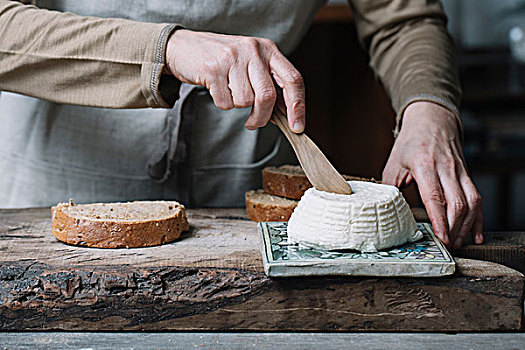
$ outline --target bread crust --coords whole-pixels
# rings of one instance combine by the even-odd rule
[[[262,176],[263,188],[266,193],[291,199],[299,200],[307,189],[311,188],[312,186],[310,182],[302,170],[300,166],[294,166],[286,165],[279,167],[267,167],[262,170]],[[365,181],[381,183],[372,178],[365,178],[346,175],[342,175],[346,180]]]
[[[263,188],[266,193],[291,199],[300,199],[306,190],[312,186],[310,182],[304,174],[291,173],[282,172],[278,167],[267,167],[262,170],[262,176]]]
[[[171,242],[175,240],[180,236],[181,232],[189,230],[189,226],[186,215],[184,206],[178,205],[169,218],[141,220],[122,222],[110,220],[85,218],[76,218],[67,214],[62,209],[72,204],[60,203],[56,207],[52,207],[52,233],[59,240],[69,244],[92,247],[103,248],[129,248],[155,246]]]
[[[287,205],[280,204],[264,203],[256,199],[254,194],[258,193],[260,196],[263,192],[259,190],[260,191],[249,191],[245,193],[245,198],[247,215],[251,220],[256,222],[271,221],[288,221],[293,211],[297,205],[297,201],[290,200],[291,203]],[[268,198],[273,196],[264,192],[264,195]]]

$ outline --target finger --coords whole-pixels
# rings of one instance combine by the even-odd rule
[[[429,168],[418,167],[413,170],[412,174],[417,183],[422,199],[430,218],[434,232],[439,239],[447,246],[451,243],[448,236],[449,232],[447,218],[445,208],[445,200],[442,188],[436,172]]]
[[[247,67],[241,66],[237,64],[230,70],[229,77],[229,87],[233,100],[234,107],[238,108],[242,108],[251,107],[254,102],[254,93],[251,86],[248,75]]]
[[[393,185],[395,184],[395,180],[397,176],[400,167],[391,165],[391,163],[395,163],[392,159],[393,153],[395,152],[392,152],[389,157],[387,163],[384,168],[382,174],[382,182],[386,184]]]
[[[413,177],[411,173],[409,171],[404,181],[404,185],[407,186],[408,186],[412,183],[413,179]]]
[[[446,202],[446,212],[448,221],[449,233],[449,238],[453,247],[456,248],[458,244],[461,246],[462,238],[457,237],[468,210],[468,205],[456,171],[457,164],[454,161],[447,164],[442,163],[441,166],[438,166],[437,171],[442,187]]]
[[[270,76],[268,67],[267,67],[262,60],[253,60],[248,66],[248,75],[254,94],[254,101],[252,110],[245,124],[246,128],[252,130],[266,125],[271,116],[277,95],[273,81]]]
[[[383,169],[382,178],[382,183],[390,184],[400,188],[404,185],[406,186],[412,182],[413,178],[411,173],[409,169],[401,165],[401,161],[399,158],[398,146],[399,145],[395,144],[389,156],[387,163]]]
[[[408,185],[412,181],[412,177],[409,170],[405,168],[401,167],[395,167],[387,165],[383,171],[382,178],[383,183],[392,185],[400,188],[404,185]]]
[[[228,110],[234,107],[233,101],[226,77],[221,75],[222,76],[216,76],[214,82],[210,84],[208,88],[213,99],[215,105],[219,108],[223,110]]]
[[[482,211],[480,211],[473,225],[472,231],[474,236],[474,242],[477,244],[482,244],[484,240],[483,233],[483,216]]]
[[[272,75],[277,83],[283,90],[283,96],[287,111],[287,116],[290,128],[295,132],[299,133],[304,131],[305,125],[305,89],[303,79],[301,75],[293,65],[277,50],[276,50],[270,59],[270,67]]]
[[[472,232],[474,242],[482,242],[483,238],[482,229],[483,231],[482,214],[482,204],[481,197],[475,186],[467,173],[466,169],[462,168],[460,171],[460,180],[468,205],[468,210],[462,225],[458,232],[454,248],[460,248],[470,232]],[[482,222],[478,222],[480,217]]]

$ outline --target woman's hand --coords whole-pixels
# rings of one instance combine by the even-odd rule
[[[483,243],[483,224],[481,204],[481,198],[468,173],[460,143],[457,122],[453,114],[445,108],[430,102],[413,102],[404,112],[402,128],[397,138],[383,173],[383,182],[399,187],[415,180],[418,186],[422,199],[430,217],[434,231],[443,243],[449,247],[460,248],[470,231],[476,244]]]
[[[274,42],[268,39],[217,34],[205,32],[197,32],[180,29],[175,32],[168,41],[166,53],[166,62],[170,73],[183,82],[191,84],[205,86],[210,92],[216,106],[225,110],[236,108],[252,107],[251,113],[245,123],[245,127],[252,130],[266,125],[271,116],[277,95],[273,80],[282,88],[287,111],[289,126],[294,132],[303,132],[305,124],[305,91],[302,77],[289,61],[281,54]]]

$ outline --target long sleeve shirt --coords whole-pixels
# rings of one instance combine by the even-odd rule
[[[238,35],[264,37],[274,40],[285,55],[292,53],[325,0],[278,0],[234,1],[193,0],[135,1],[126,7],[115,1],[35,0],[37,6],[25,6],[13,1],[0,0],[0,92],[0,155],[0,207],[47,206],[73,197],[77,203],[99,201],[123,201],[139,199],[176,199],[189,206],[241,207],[244,202],[244,192],[259,187],[261,167],[294,162],[293,152],[276,127],[270,126],[253,131],[243,128],[249,109],[219,110],[206,89],[178,83],[172,76],[164,74],[166,40],[179,23],[188,29]],[[416,0],[405,1],[351,0],[360,41],[370,56],[371,66],[390,96],[400,123],[404,108],[413,101],[424,100],[439,103],[457,114],[459,91],[451,40],[446,31],[446,18],[439,2]]]
[[[121,108],[170,107],[159,90],[164,65],[166,41],[170,33],[178,25],[137,22],[123,19],[105,19],[44,10],[6,0],[0,0],[0,90],[16,92],[55,102],[98,107]],[[421,100],[434,102],[444,106],[457,115],[460,93],[452,41],[446,29],[446,17],[439,1],[412,0],[408,1],[374,0],[350,0],[360,40],[370,56],[370,64],[387,91],[400,121],[404,108],[412,102]],[[167,91],[163,93],[172,101],[174,92]]]
[[[12,1],[0,0],[0,90],[14,92],[60,103],[98,107],[119,108],[170,107],[159,92],[159,85],[165,64],[165,49],[168,36],[177,26],[173,24],[146,23],[122,19],[112,19],[82,16],[37,8]]]

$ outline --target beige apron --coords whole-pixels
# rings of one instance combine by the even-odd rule
[[[0,207],[48,206],[73,198],[77,203],[100,201],[123,201],[143,199],[175,199],[194,207],[238,207],[244,204],[244,192],[261,186],[260,171],[262,167],[296,161],[290,148],[275,126],[271,125],[256,131],[248,131],[243,126],[250,109],[238,109],[223,111],[215,107],[205,88],[183,85],[180,99],[172,111],[158,109],[116,110],[56,104],[16,94],[4,92],[0,94]],[[274,40],[285,54],[290,53],[307,29],[314,15],[323,4],[324,0],[294,1],[259,0],[255,1],[232,1],[198,0],[190,1],[162,0],[127,1],[125,7],[118,1],[41,0],[36,2],[37,6],[85,15],[108,17],[120,17],[143,21],[180,23],[191,29],[224,33],[266,37]]]

